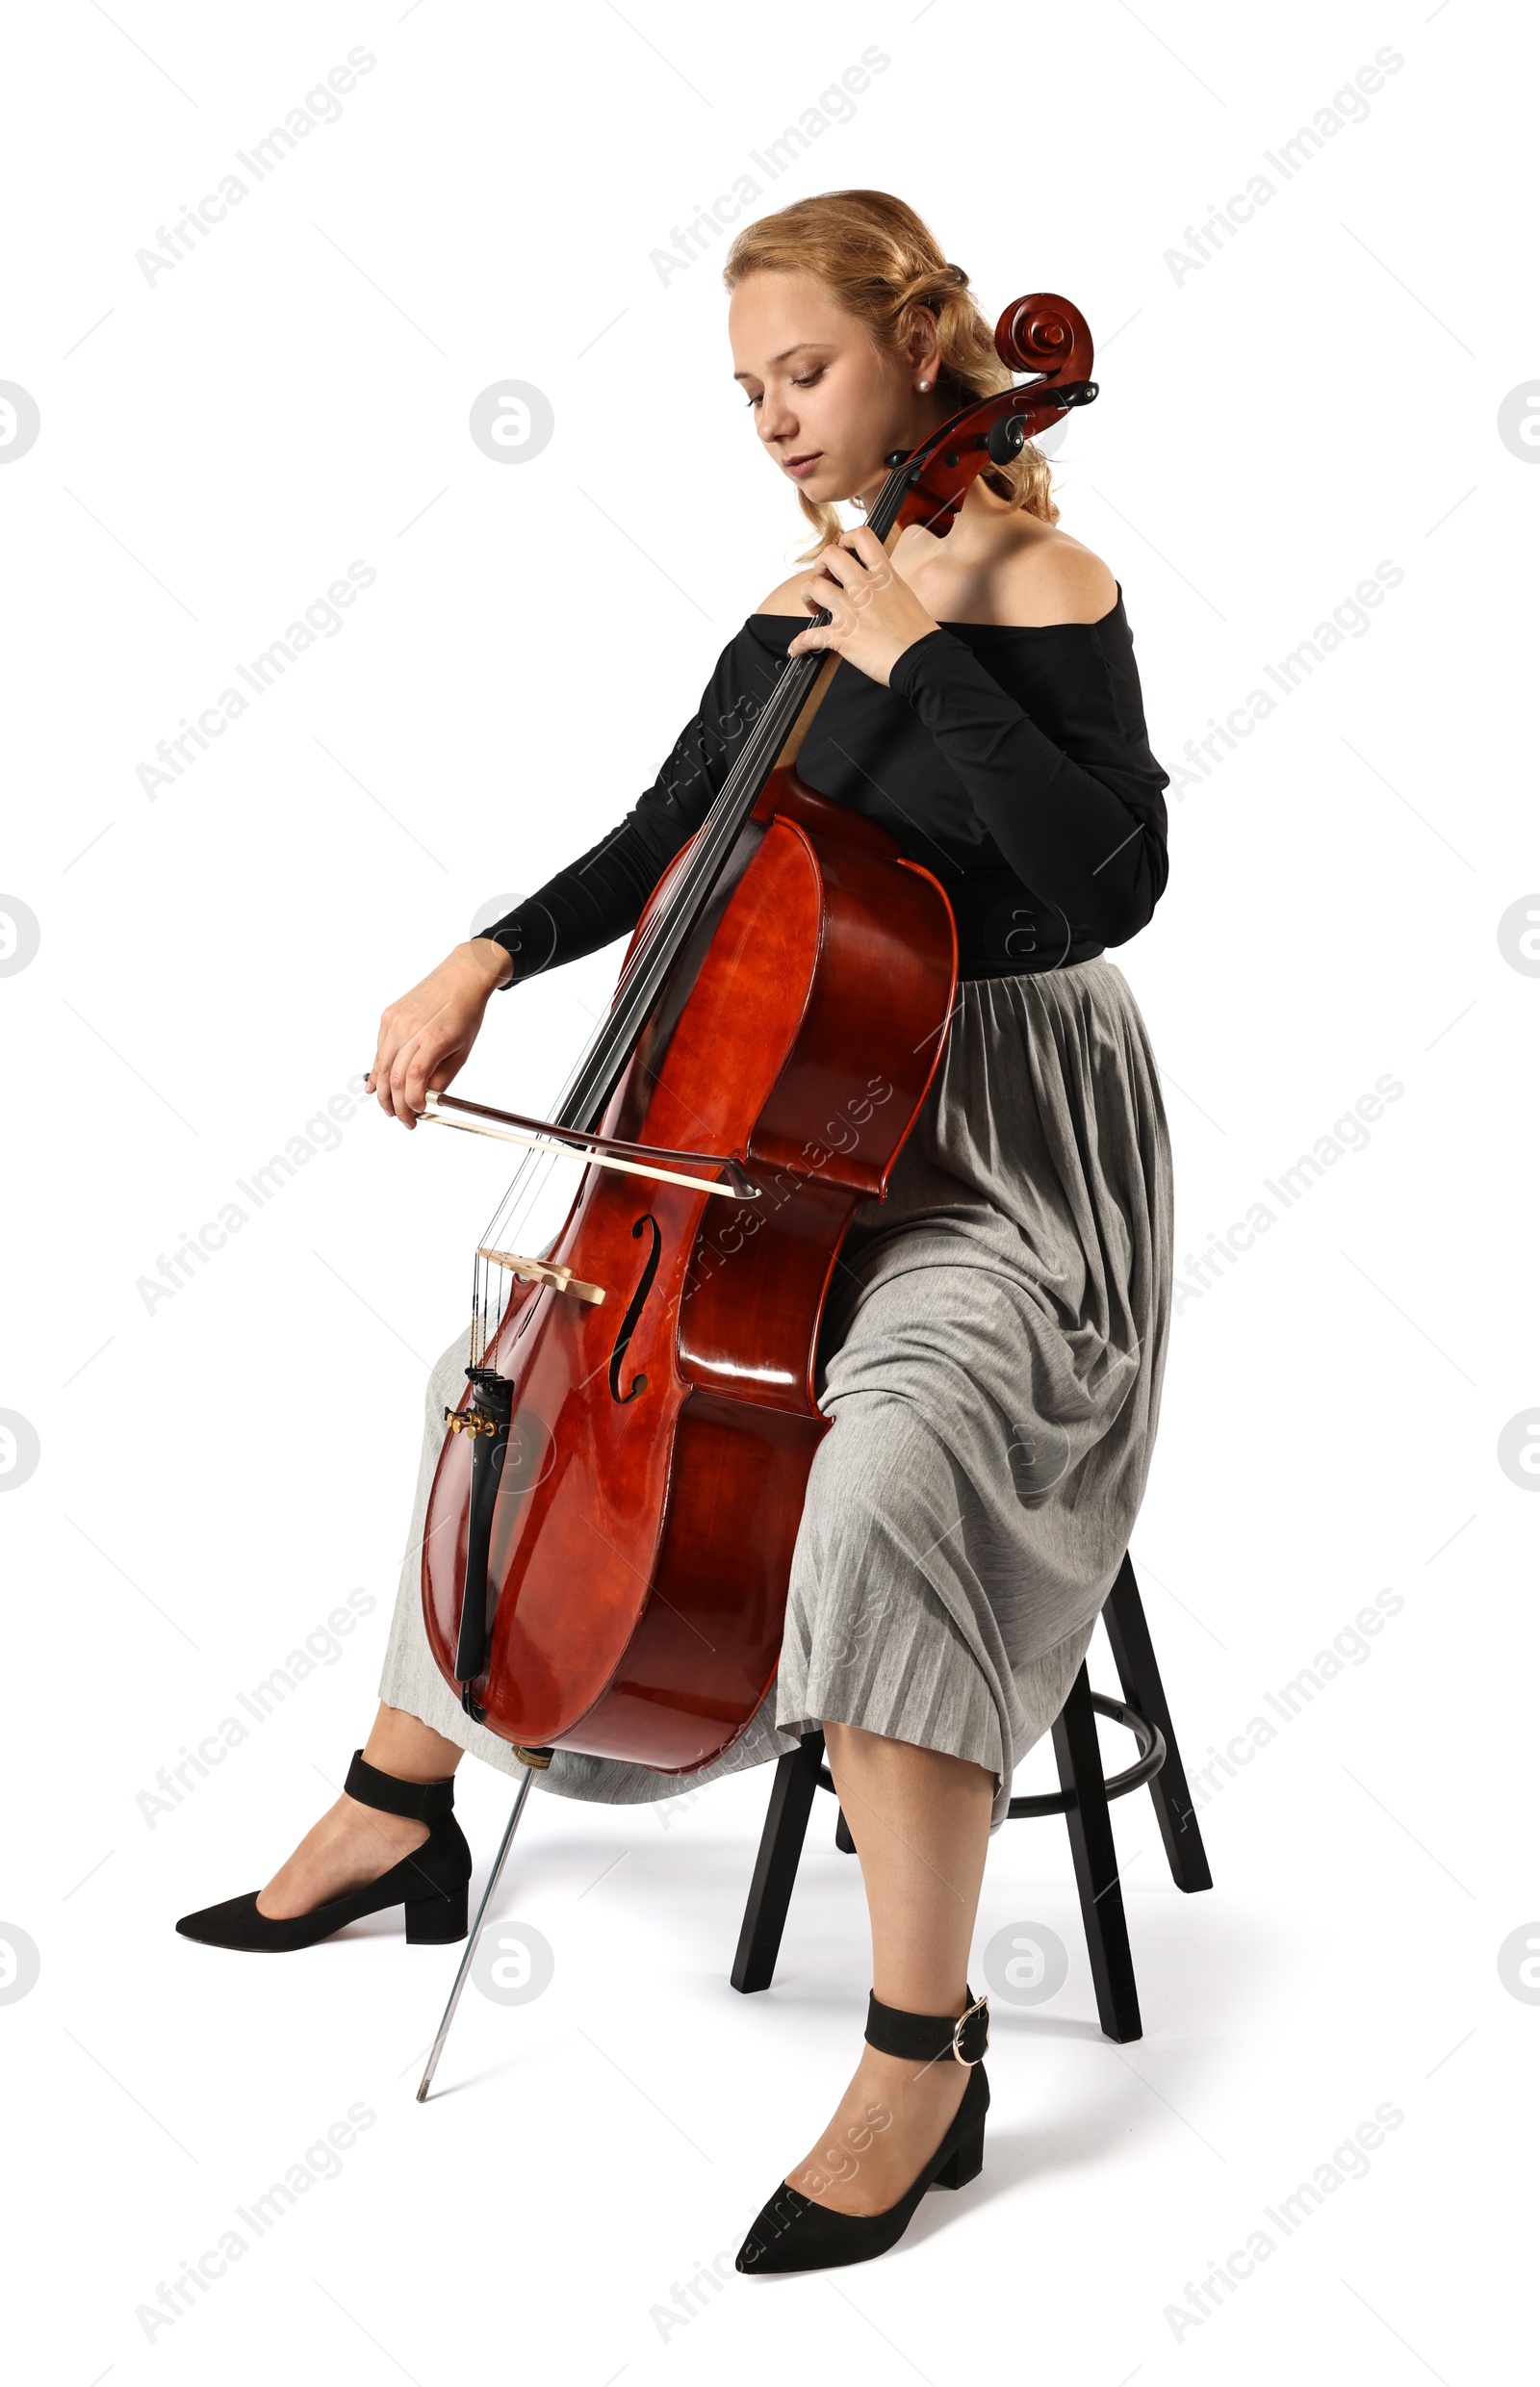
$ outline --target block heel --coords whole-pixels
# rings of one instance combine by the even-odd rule
[[[464,1939],[468,1933],[468,1885],[463,1885],[448,1895],[435,1895],[404,1901],[404,1934],[408,1944],[447,1944]]]
[[[430,1826],[427,1839],[381,1877],[296,1917],[271,1918],[259,1912],[254,1891],[180,1918],[175,1927],[182,1936],[208,1944],[250,1952],[287,1952],[313,1945],[363,1916],[402,1905],[406,1940],[416,1944],[445,1944],[465,1938],[468,1931],[468,1886],[474,1866],[470,1849],[452,1814],[453,1779],[422,1784],[393,1777],[369,1764],[357,1751],[343,1786],[347,1796],[378,1811],[419,1820]]]
[[[759,2275],[846,2266],[880,2256],[899,2241],[930,2187],[961,2188],[981,2172],[989,2090],[982,2060],[988,2040],[988,1997],[974,2001],[969,1989],[962,2016],[915,2015],[883,2005],[871,1994],[865,2038],[880,2051],[923,2065],[952,2059],[970,2067],[962,2096],[951,2125],[904,2195],[883,2213],[865,2217],[850,2216],[816,2202],[783,2181],[758,2215],[736,2257],[737,2271]]]
[[[935,2176],[932,2186],[955,2190],[965,2185],[982,2172],[984,2152],[984,2130],[982,2122],[974,2135],[958,2145]]]

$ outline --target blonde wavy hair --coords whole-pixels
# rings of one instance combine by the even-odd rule
[[[722,276],[730,294],[751,273],[765,270],[803,270],[822,280],[844,309],[864,323],[879,346],[901,354],[919,306],[935,315],[939,359],[937,394],[949,413],[1010,385],[1014,377],[995,350],[992,325],[975,303],[964,270],[949,262],[924,221],[906,203],[881,191],[848,190],[808,196],[746,225],[732,240]],[[1018,456],[1004,467],[988,466],[982,477],[998,496],[1051,526],[1060,520],[1048,459],[1028,440]],[[817,536],[804,562],[842,533],[834,504],[815,502],[799,490],[798,502]]]

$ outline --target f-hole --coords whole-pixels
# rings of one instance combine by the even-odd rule
[[[624,1406],[647,1388],[648,1378],[644,1373],[633,1377],[629,1392],[622,1393],[620,1383],[621,1363],[646,1302],[658,1266],[663,1237],[653,1214],[645,1214],[634,1222],[631,1232],[633,1238],[639,1238],[645,1226],[652,1229],[652,1247],[636,1290],[621,1322],[609,1364],[609,1382],[612,1398]]]

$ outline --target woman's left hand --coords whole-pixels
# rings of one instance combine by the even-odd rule
[[[939,627],[893,568],[873,528],[861,525],[823,550],[800,592],[810,612],[827,609],[833,617],[829,625],[801,631],[788,643],[788,656],[832,649],[881,685],[887,686],[892,666],[907,648]]]

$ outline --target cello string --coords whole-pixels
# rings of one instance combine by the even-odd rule
[[[756,797],[770,774],[761,767],[766,745],[779,752],[829,654],[815,651],[786,663],[744,751],[707,814],[683,876],[623,977],[607,1019],[585,1054],[567,1091],[578,1085],[607,1040],[633,1046],[643,1024],[638,1016],[624,1017],[631,983],[643,974],[660,940],[672,934],[676,923],[699,911],[753,805],[742,801],[745,784],[754,782]],[[911,486],[912,459],[906,459],[890,473],[868,517],[868,525],[880,538],[886,538]],[[832,617],[824,611],[810,617],[807,628],[825,627]]]
[[[556,1097],[557,1117],[625,1010],[632,988],[642,979],[662,939],[706,899],[701,888],[713,883],[743,825],[748,808],[739,806],[743,790],[754,780],[756,799],[770,775],[763,767],[765,753],[779,754],[828,654],[825,650],[783,661],[746,745],[704,819],[678,885],[654,917],[620,972],[606,1017],[579,1055]],[[505,1248],[548,1180],[556,1157],[529,1153],[522,1163],[481,1239],[484,1245]],[[508,1271],[478,1254],[475,1265],[472,1329],[473,1363],[477,1365],[492,1340],[506,1304],[502,1282]],[[884,537],[909,482],[902,466],[891,472],[866,522]],[[808,627],[824,627],[832,617],[826,611],[809,617]],[[494,1270],[499,1280],[495,1306],[491,1280]],[[633,1041],[642,1024],[634,1021],[629,1030]],[[515,1214],[521,1188],[526,1198]]]
[[[766,749],[778,753],[825,657],[816,654],[796,659],[807,670],[784,664],[746,746],[701,827],[696,848],[670,899],[663,905],[621,973],[606,1017],[577,1060],[557,1096],[557,1116],[624,1007],[628,994],[663,937],[692,903],[706,870],[714,871],[724,844],[736,838],[742,820],[726,816],[736,811],[740,790],[760,768]],[[522,1163],[480,1240],[487,1245],[505,1248],[513,1240],[514,1219],[523,1220],[546,1183],[557,1156],[529,1153]],[[502,1279],[509,1274],[500,1265],[487,1261],[477,1252],[473,1290],[472,1365],[480,1365],[507,1304]],[[498,1276],[495,1323],[492,1273]],[[514,1212],[522,1189],[525,1198]]]
[[[829,659],[827,651],[816,651],[794,659],[783,658],[776,680],[740,754],[695,836],[695,848],[675,889],[654,918],[621,971],[606,1019],[577,1063],[557,1098],[562,1103],[573,1091],[659,941],[694,901],[703,876],[715,874],[724,844],[734,840],[742,824],[737,802],[748,780],[757,779],[761,786],[770,774],[761,770],[765,748],[779,753],[821,667]],[[867,525],[884,537],[910,484],[907,464],[891,471],[867,519]],[[824,627],[832,618],[826,611],[810,615],[806,628]]]
[[[660,910],[623,969],[612,1001],[612,1013],[680,909],[688,901],[715,834],[717,842],[744,780],[757,772],[765,745],[780,749],[820,667],[828,659],[827,651],[781,660],[775,682],[749,735],[747,743],[697,833],[696,850],[668,904]],[[867,525],[884,536],[895,502],[908,488],[907,469],[892,471],[871,511]],[[589,1055],[585,1054],[563,1089],[563,1097],[570,1093]],[[832,617],[825,611],[808,617],[807,628],[824,627]],[[733,821],[732,833],[734,836],[741,822]]]
[[[615,1002],[618,1006],[669,925],[687,905],[707,855],[713,854],[728,813],[732,812],[741,785],[757,772],[765,747],[779,748],[788,732],[806,690],[823,658],[819,655],[796,658],[798,663],[812,663],[814,670],[805,674],[803,687],[792,690],[797,665],[784,662],[746,746],[698,831],[693,853],[669,902],[655,914],[647,934],[624,970],[616,989]],[[563,1092],[570,1091],[578,1071]]]

